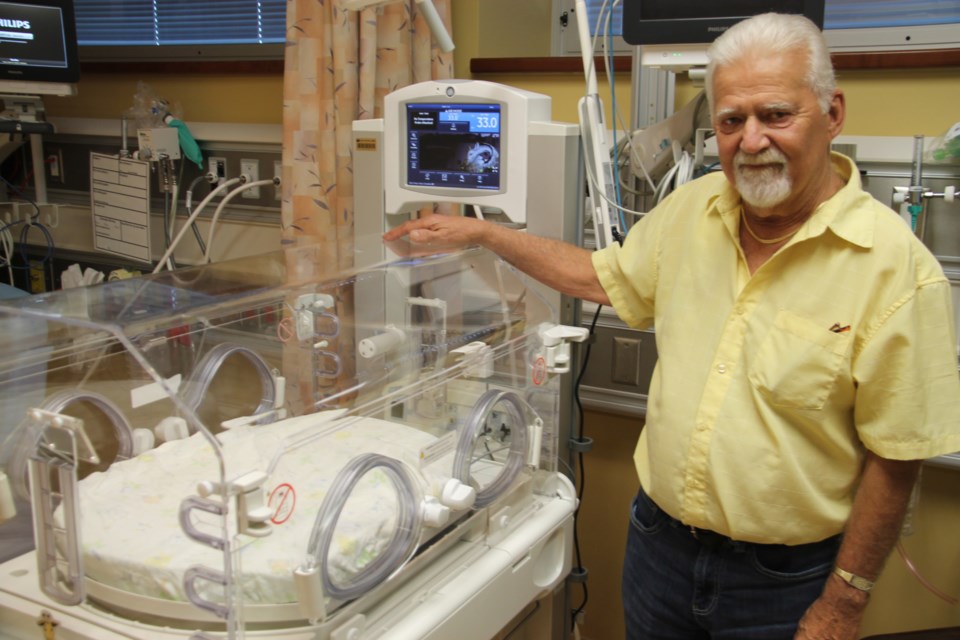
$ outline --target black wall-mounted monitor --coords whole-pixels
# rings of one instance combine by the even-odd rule
[[[710,43],[731,26],[744,19],[761,13],[772,12],[799,14],[805,15],[822,29],[824,14],[824,0],[623,0],[623,38],[630,45],[680,44],[695,44]]]
[[[79,68],[75,19],[72,0],[29,0],[7,1],[0,0],[0,93],[58,95],[72,95],[76,93],[76,84],[79,79]]]

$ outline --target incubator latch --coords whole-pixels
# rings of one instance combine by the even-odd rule
[[[332,309],[335,305],[333,297],[326,294],[305,294],[298,297],[295,305],[296,317],[296,334],[299,341],[311,340],[316,334],[315,325],[316,314],[321,314],[327,309]]]
[[[453,350],[453,353],[462,355],[464,363],[469,363],[467,366],[467,375],[477,378],[489,378],[494,373],[494,365],[493,352],[489,345],[481,341],[475,341]]]
[[[326,612],[325,601],[319,567],[313,566],[311,567],[298,567],[293,573],[299,610],[313,625],[321,621],[326,619]]]
[[[233,481],[232,485],[237,492],[239,527],[240,532],[257,537],[263,537],[271,534],[270,519],[273,513],[266,503],[266,496],[263,485],[267,478],[265,473],[257,471],[248,473]]]
[[[189,428],[186,420],[178,416],[169,416],[160,421],[154,428],[153,432],[156,441],[163,442],[171,442],[189,437]]]
[[[528,425],[529,435],[528,459],[526,463],[533,468],[538,468],[540,463],[540,455],[541,451],[544,425],[543,421],[540,417],[536,417],[531,425]]]
[[[460,510],[465,510],[473,507],[476,499],[476,489],[470,485],[466,484],[455,478],[450,478],[444,485],[441,491],[440,501],[445,505],[453,509]]]
[[[571,355],[570,342],[584,342],[589,335],[589,330],[585,328],[562,325],[543,324],[539,331],[544,347],[544,356],[548,371],[552,373],[566,373],[570,371],[571,361]]]
[[[255,537],[265,537],[271,533],[271,528],[269,523],[272,513],[266,503],[267,501],[263,485],[267,478],[266,474],[260,471],[251,471],[237,478],[229,483],[229,494],[236,497],[237,507],[238,532]],[[202,497],[206,497],[219,491],[219,484],[207,481],[199,484],[198,491]]]
[[[433,496],[426,496],[421,504],[421,513],[424,523],[428,526],[440,528],[446,525],[449,520],[450,512],[450,508],[442,503]]]

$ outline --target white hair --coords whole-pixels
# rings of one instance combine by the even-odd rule
[[[828,113],[836,86],[836,81],[830,57],[823,34],[813,22],[804,16],[788,14],[764,13],[737,23],[716,39],[708,51],[708,63],[705,80],[706,92],[712,114],[714,108],[713,77],[716,68],[732,64],[750,55],[767,55],[784,53],[801,49],[806,50],[808,66],[805,78],[808,85],[815,94],[823,113]]]

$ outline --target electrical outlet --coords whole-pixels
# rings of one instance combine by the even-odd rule
[[[63,154],[62,149],[57,149],[56,151],[52,150],[48,153],[46,161],[49,177],[53,180],[63,184],[65,181],[64,173]]]
[[[611,381],[616,383],[634,386],[639,385],[640,367],[640,340],[622,337],[614,336],[612,346]]]
[[[208,162],[208,171],[217,177],[217,182],[211,187],[214,188],[220,186],[226,181],[226,158],[222,157],[209,157]]]
[[[274,160],[274,169],[273,174],[274,178],[281,178],[281,184],[274,186],[274,190],[275,194],[274,199],[279,202],[282,198],[282,163],[278,160]]]
[[[247,184],[255,182],[259,180],[259,161],[254,159],[241,159],[241,174],[247,176],[249,180]],[[247,199],[260,199],[260,186],[247,188],[241,193],[241,197]]]

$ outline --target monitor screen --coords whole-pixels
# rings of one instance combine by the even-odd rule
[[[415,103],[406,104],[406,185],[411,187],[444,188],[499,191],[501,187],[501,152],[502,109],[499,103]]]
[[[79,81],[79,70],[76,35],[72,0],[38,0],[14,2],[0,1],[0,81],[4,81],[0,88],[4,91],[16,91],[21,84],[25,91],[41,93],[65,93],[64,86]]]
[[[822,28],[824,12],[824,0],[624,0],[623,17],[623,36],[626,42],[633,45],[672,44],[693,44],[710,43],[724,31],[737,22],[751,16],[771,11],[805,15]]]

